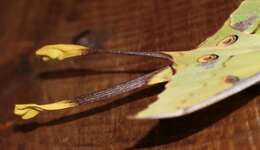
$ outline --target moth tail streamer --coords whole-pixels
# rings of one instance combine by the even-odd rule
[[[89,52],[89,48],[84,46],[72,44],[55,44],[51,45],[48,45],[44,46],[36,51],[36,55],[39,56],[41,56],[43,61],[58,60],[62,60],[67,58],[74,57],[78,56],[85,55]]]
[[[71,100],[63,100],[58,102],[47,104],[42,105],[34,104],[17,104],[15,105],[14,114],[15,114],[22,117],[22,119],[26,119],[25,120],[33,118],[39,114],[40,112],[47,111],[59,110],[73,107],[77,106],[77,104]]]
[[[87,95],[79,96],[72,100],[64,100],[53,103],[40,105],[36,104],[19,104],[15,105],[14,113],[22,117],[22,119],[30,119],[35,117],[41,112],[46,111],[59,110],[74,107],[79,105],[101,100],[110,97],[122,94],[137,89],[147,86],[149,86],[160,83],[169,81],[173,73],[173,68],[169,66],[173,63],[172,58],[168,55],[163,53],[157,52],[149,52],[127,51],[119,51],[96,49],[92,49],[84,46],[72,44],[55,44],[49,45],[44,46],[36,51],[36,55],[42,57],[43,61],[56,60],[62,60],[68,58],[90,54],[100,54],[105,53],[114,54],[142,56],[160,58],[168,61],[166,66],[153,72],[147,74],[135,79],[122,83],[110,88],[106,89]]]
[[[164,82],[166,82],[170,80],[173,72],[172,71],[172,67],[168,66],[166,67],[147,74],[135,79],[116,85],[110,88],[99,91],[96,92],[91,94],[79,96],[72,100],[64,100],[53,103],[40,105],[36,104],[19,104],[15,105],[14,114],[20,116],[25,120],[33,118],[37,116],[40,112],[47,111],[60,110],[77,106],[84,104],[85,104],[98,101],[103,100],[106,98],[112,97],[118,95],[138,89]]]
[[[44,61],[57,60],[61,61],[65,59],[73,57],[82,56],[90,54],[113,54],[124,55],[143,56],[157,58],[164,59],[162,60],[167,60],[169,63],[170,64],[174,62],[170,56],[160,52],[152,51],[148,52],[132,51],[113,50],[97,49],[93,49],[85,46],[72,44],[51,44],[53,45],[48,45],[44,46],[36,51],[36,55],[42,57],[43,62]]]

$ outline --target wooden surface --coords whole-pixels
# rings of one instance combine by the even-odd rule
[[[34,50],[45,44],[54,43],[70,43],[73,37],[82,31],[87,30],[91,31],[90,37],[92,37],[99,47],[126,50],[184,50],[193,48],[218,29],[231,12],[239,5],[240,0],[116,0],[109,0],[46,0],[42,1],[24,0],[0,0],[0,79],[1,83],[0,90],[0,141],[1,149],[12,150],[41,150],[52,149],[56,150],[87,149],[133,149],[137,148],[150,149],[234,149],[256,150],[260,148],[260,105],[259,86],[254,86],[245,91],[211,107],[188,116],[176,119],[158,120],[130,120],[125,117],[135,114],[156,99],[156,94],[163,89],[163,85],[155,86],[136,93],[131,94],[126,98],[121,97],[64,111],[45,113],[31,121],[23,121],[12,113],[15,103],[35,102],[40,103],[50,102],[55,99],[62,99],[96,91],[136,77],[158,66],[160,62],[145,58],[101,56],[93,56],[77,60],[72,60],[61,63],[56,62],[45,64],[33,56]]]

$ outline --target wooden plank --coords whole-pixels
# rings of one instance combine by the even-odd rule
[[[202,0],[198,1],[190,0],[120,0],[116,1],[100,0],[93,1],[89,0],[62,1],[54,0],[37,1],[25,0],[21,1],[11,0],[1,0],[0,5],[0,47],[1,51],[0,60],[0,90],[0,98],[1,102],[0,109],[1,134],[0,143],[3,149],[40,149],[53,149],[57,150],[74,149],[131,149],[135,148],[156,149],[258,149],[260,137],[259,105],[260,101],[259,94],[259,86],[255,86],[222,102],[204,110],[182,118],[162,120],[130,120],[125,117],[131,115],[144,108],[155,99],[156,93],[163,89],[163,85],[157,86],[132,94],[125,98],[120,97],[102,102],[88,105],[79,108],[51,113],[45,113],[31,121],[23,121],[12,114],[14,104],[28,102],[46,103],[58,98],[62,99],[103,89],[138,76],[160,64],[158,61],[144,58],[122,57],[113,57],[109,55],[88,57],[80,60],[73,60],[62,63],[43,63],[33,56],[34,50],[47,43],[70,43],[74,36],[86,29],[98,34],[104,40],[100,41],[103,48],[128,50],[183,50],[193,48],[219,28],[231,12],[238,6],[241,1],[211,0]],[[13,127],[9,129],[3,129],[3,125],[9,126],[10,121]]]

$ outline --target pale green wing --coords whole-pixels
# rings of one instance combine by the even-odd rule
[[[174,58],[175,62],[174,68],[177,70],[176,74],[172,77],[171,81],[166,85],[166,89],[159,95],[157,101],[148,106],[148,108],[138,113],[135,117],[138,118],[159,118],[176,117],[188,114],[195,111],[217,102],[254,84],[260,81],[260,47],[256,48],[245,48],[239,49],[231,47],[229,48],[222,48],[218,47],[205,49],[201,51],[195,50],[196,51],[176,52],[165,52]],[[207,62],[203,62],[204,58],[214,55],[215,60]]]
[[[214,35],[210,37],[199,45],[200,48],[214,47],[216,46],[221,47],[225,47],[234,46],[238,47],[250,45],[255,45],[259,43],[259,35],[255,34],[247,34],[233,29],[230,25],[230,20],[227,20],[221,29],[214,34]]]
[[[259,28],[260,20],[260,1],[258,0],[244,0],[246,1],[242,2],[238,9],[232,13],[230,17],[231,19],[231,26],[235,29],[249,34],[253,33]]]
[[[200,44],[199,47],[207,47],[218,46],[222,46],[221,41],[225,40],[223,39],[228,39],[231,35],[236,36],[243,37],[244,33],[250,35],[250,36],[254,34],[260,34],[260,1],[258,0],[245,0],[239,7],[239,8],[234,11],[227,20],[221,28],[213,35]]]
[[[166,89],[158,96],[158,100],[152,104],[146,109],[140,112],[136,116],[136,118],[158,118],[175,117],[185,115],[215,103],[254,84],[260,81],[260,37],[257,35],[260,34],[259,22],[260,10],[260,0],[245,0],[237,10],[232,13],[230,17],[225,23],[221,29],[212,36],[205,40],[195,51],[181,52],[165,52],[173,57],[175,64],[173,67],[176,69],[176,73],[172,78],[170,82],[166,85]],[[202,56],[218,56],[218,59],[214,62],[204,64],[198,61]]]

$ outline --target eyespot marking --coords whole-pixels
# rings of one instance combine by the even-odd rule
[[[233,44],[238,41],[239,37],[238,35],[230,35],[226,37],[222,40],[222,41],[217,44],[217,46],[228,46]]]
[[[207,54],[209,55],[200,56],[202,57],[198,58],[197,62],[202,63],[200,64],[205,64],[215,61],[219,58],[219,56],[215,54]]]

